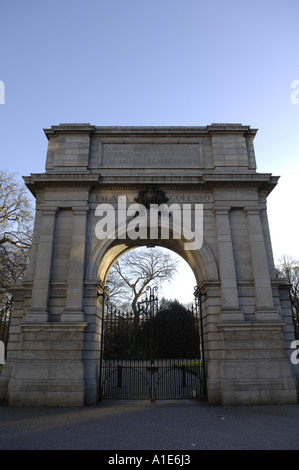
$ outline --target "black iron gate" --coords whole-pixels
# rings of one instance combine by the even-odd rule
[[[144,301],[139,303],[138,312],[122,312],[110,305],[104,294],[104,320],[102,324],[100,386],[100,399],[110,398],[127,399],[149,399],[153,401],[159,399],[199,398],[206,399],[206,381],[203,344],[201,298],[196,290],[196,304],[188,310],[178,303],[171,303],[171,307],[166,305],[159,305],[155,292],[157,288],[148,287],[149,295]]]

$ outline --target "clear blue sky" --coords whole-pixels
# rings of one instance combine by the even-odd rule
[[[291,83],[299,78],[299,0],[216,0],[212,1],[192,0],[58,0],[2,0],[0,7],[0,79],[5,85],[5,104],[0,104],[0,155],[1,167],[25,175],[44,171],[47,141],[42,129],[64,122],[88,122],[95,125],[205,125],[216,122],[236,122],[260,129],[254,142],[259,171],[281,175],[280,184],[269,198],[269,216],[275,259],[287,252],[299,259],[298,233],[299,121],[299,105],[291,102]]]

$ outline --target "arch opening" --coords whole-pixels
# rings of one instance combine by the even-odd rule
[[[204,353],[204,326],[201,305],[195,305],[193,295],[195,286],[203,284],[208,276],[203,256],[196,250],[188,252],[184,249],[184,240],[158,240],[154,243],[142,240],[111,240],[103,246],[98,246],[97,253],[102,255],[96,272],[102,286],[109,285],[109,274],[114,264],[131,251],[145,248],[149,250],[158,249],[159,253],[171,253],[173,258],[180,263],[181,268],[176,279],[185,295],[185,303],[178,295],[177,289],[171,287],[171,281],[167,291],[173,295],[164,295],[165,287],[159,285],[159,301],[163,295],[168,300],[160,305],[155,296],[146,297],[146,301],[141,301],[138,310],[125,311],[115,310],[113,303],[100,303],[102,322],[100,380],[100,398],[148,398],[152,401],[159,399],[197,398],[206,400],[206,371]],[[210,252],[205,244],[202,251],[206,254]],[[148,286],[150,295],[155,282]],[[183,267],[188,273],[188,278],[184,278]],[[182,281],[189,278],[189,285]]]
[[[110,267],[108,272],[104,279],[104,284],[109,287],[109,296],[113,294],[112,289],[116,290],[115,284],[120,281],[126,285],[127,289],[122,288],[122,292],[128,291],[127,297],[131,294],[132,289],[128,286],[129,282],[134,283],[136,295],[141,289],[144,295],[147,286],[151,287],[155,286],[160,300],[163,298],[170,300],[176,300],[184,304],[192,302],[194,289],[197,281],[193,271],[189,264],[179,255],[171,249],[155,245],[147,245],[139,247],[130,248],[122,252]],[[127,284],[122,280],[121,275],[126,275],[131,278],[127,280]],[[129,267],[125,264],[129,261]]]

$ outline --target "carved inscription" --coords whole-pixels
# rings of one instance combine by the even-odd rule
[[[202,147],[202,143],[188,144],[103,144],[102,150],[103,154],[103,165],[107,167],[152,168],[182,168],[189,167],[200,168],[203,162]]]
[[[208,193],[199,193],[195,194],[168,194],[169,198],[168,205],[175,202],[189,203],[194,202],[203,203],[207,203],[212,201],[212,195]],[[95,194],[95,201],[100,202],[117,202],[119,195],[115,194],[103,193],[105,194]],[[127,194],[126,197],[129,204],[135,202],[135,194]]]

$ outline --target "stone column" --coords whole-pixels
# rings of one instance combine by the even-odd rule
[[[83,286],[84,280],[85,258],[86,232],[87,216],[89,209],[88,207],[73,207],[74,214],[74,218],[72,239],[69,268],[67,293],[66,300],[66,306],[61,317],[61,321],[83,321],[84,317],[83,306]]]
[[[33,284],[31,305],[26,315],[25,321],[32,322],[48,322],[48,307],[49,285],[51,267],[53,242],[55,223],[57,208],[51,207],[42,209],[41,226],[40,233],[35,263],[34,281]]]
[[[268,260],[266,250],[264,236],[262,228],[261,219],[260,208],[256,207],[252,208],[245,208],[245,213],[247,217],[250,248],[253,273],[255,285],[256,306],[255,319],[262,321],[268,320],[273,321],[280,321],[278,312],[274,306],[272,289],[270,277]]]
[[[229,217],[229,207],[223,207],[215,206],[214,211],[216,218],[217,239],[218,245],[219,270],[221,285],[222,309],[222,322],[231,321],[244,321],[244,317],[243,313],[240,309],[236,277],[235,265]]]

